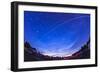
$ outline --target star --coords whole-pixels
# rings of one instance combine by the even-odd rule
[[[40,30],[35,31],[38,33],[39,31]]]
[[[67,39],[63,38],[62,37],[62,41],[65,41]]]

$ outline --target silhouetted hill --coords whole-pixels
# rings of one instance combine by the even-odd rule
[[[25,42],[24,45],[24,61],[38,61],[51,60],[59,60],[64,58],[60,57],[54,57],[46,55],[41,54],[40,52],[35,49],[37,48],[32,48],[28,42]]]
[[[73,56],[61,57],[56,57],[45,55],[44,55],[37,50],[36,48],[32,48],[30,44],[27,42],[24,43],[24,61],[38,61],[51,60],[64,60],[77,59],[85,59],[90,58],[90,41],[91,40],[87,41],[87,43],[81,47],[81,49],[73,54],[71,55]]]
[[[75,58],[78,59],[83,59],[90,58],[90,40],[83,46],[82,46],[80,50],[72,55],[73,56],[79,56]]]
[[[38,51],[34,48],[32,48],[28,42],[25,42],[24,45],[24,60],[27,61],[31,60],[32,62],[34,59],[35,55],[34,54]]]

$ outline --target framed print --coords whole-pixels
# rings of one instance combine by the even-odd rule
[[[97,7],[95,6],[72,5],[56,4],[41,3],[23,2],[12,2],[11,5],[11,70],[14,71],[23,71],[38,70],[53,69],[72,68],[88,67],[97,66]]]

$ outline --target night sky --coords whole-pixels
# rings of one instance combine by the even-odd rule
[[[30,45],[38,50],[43,54],[51,56],[68,56],[74,53],[80,49],[81,47],[82,46],[87,42],[90,36],[90,14],[86,14],[72,13],[64,13],[48,12],[38,12],[28,11],[24,11],[24,42],[26,41],[30,43]]]

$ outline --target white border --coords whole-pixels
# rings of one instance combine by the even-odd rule
[[[78,65],[91,64],[95,64],[95,10],[93,9],[87,9],[73,8],[69,8],[65,7],[67,8],[60,7],[56,7],[40,6],[31,6],[23,5],[19,5],[18,8],[18,22],[19,20],[18,25],[18,30],[19,34],[18,39],[19,42],[18,43],[19,47],[18,45],[18,68],[33,68],[44,67],[59,66],[65,66]],[[55,61],[42,61],[36,62],[38,61],[32,62],[24,62],[24,43],[23,45],[24,41],[24,12],[25,10],[30,11],[36,11],[51,12],[56,12],[71,13],[87,13],[91,15],[90,24],[91,22],[91,31],[90,29],[91,33],[90,32],[91,36],[91,43],[92,41],[91,46],[91,59],[85,59],[73,60],[69,60],[65,61],[67,60]]]

